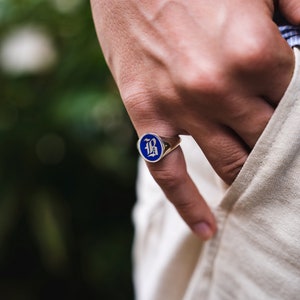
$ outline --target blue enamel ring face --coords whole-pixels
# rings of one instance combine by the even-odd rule
[[[158,161],[163,157],[164,153],[164,144],[160,137],[158,135],[151,133],[146,133],[148,134],[144,134],[138,141],[138,145],[137,143],[138,149],[140,154],[146,161],[154,163]]]

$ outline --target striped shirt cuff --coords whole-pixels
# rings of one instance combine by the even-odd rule
[[[300,45],[300,27],[289,25],[282,25],[284,26],[279,26],[279,31],[280,29],[281,34],[286,40],[291,47],[298,46]]]

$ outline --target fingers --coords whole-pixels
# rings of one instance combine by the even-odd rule
[[[274,112],[274,107],[262,98],[258,97],[249,97],[248,99],[246,98],[241,99],[235,102],[235,107],[232,108],[232,111],[228,112],[229,118],[224,119],[222,123],[232,129],[240,138],[239,142],[243,141],[248,147],[248,149],[252,149],[261,135]]]
[[[229,185],[234,181],[244,164],[252,148],[263,131],[274,110],[272,106],[262,99],[258,98],[254,98],[244,102],[244,106],[235,105],[242,108],[238,113],[231,111],[232,123],[228,122],[226,126],[216,122],[197,122],[193,129],[188,131],[196,141],[219,176]],[[157,163],[152,164],[148,164],[149,170],[168,198],[174,205],[182,217],[195,234],[196,233],[202,240],[210,239],[216,231],[216,222],[209,208],[192,180],[188,174],[183,154],[180,148],[178,148]]]
[[[227,127],[216,124],[209,124],[209,126],[204,128],[198,128],[198,130],[191,133],[217,174],[229,185],[234,181],[244,164],[249,154],[250,150],[240,137],[233,131]]]
[[[207,240],[211,238],[216,231],[216,223],[214,217],[205,201],[200,194],[197,188],[187,172],[186,166],[183,154],[179,146],[178,148],[166,156],[160,161],[154,164],[148,163],[148,167],[153,177],[160,186],[168,198],[174,205],[181,216],[196,235],[203,240]]]

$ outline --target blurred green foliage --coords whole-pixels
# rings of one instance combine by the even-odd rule
[[[50,39],[56,54],[55,61],[46,69],[32,72],[28,71],[13,72],[0,65],[0,299],[132,299],[131,268],[131,253],[132,231],[130,213],[135,197],[134,188],[136,157],[134,142],[135,136],[110,75],[101,54],[93,25],[89,1],[83,0],[0,0],[0,47],[4,47],[9,37],[22,28],[36,28]]]

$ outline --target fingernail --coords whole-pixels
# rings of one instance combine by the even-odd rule
[[[195,234],[203,240],[208,240],[213,237],[213,232],[209,225],[206,223],[204,221],[193,226],[193,228],[192,228]]]

